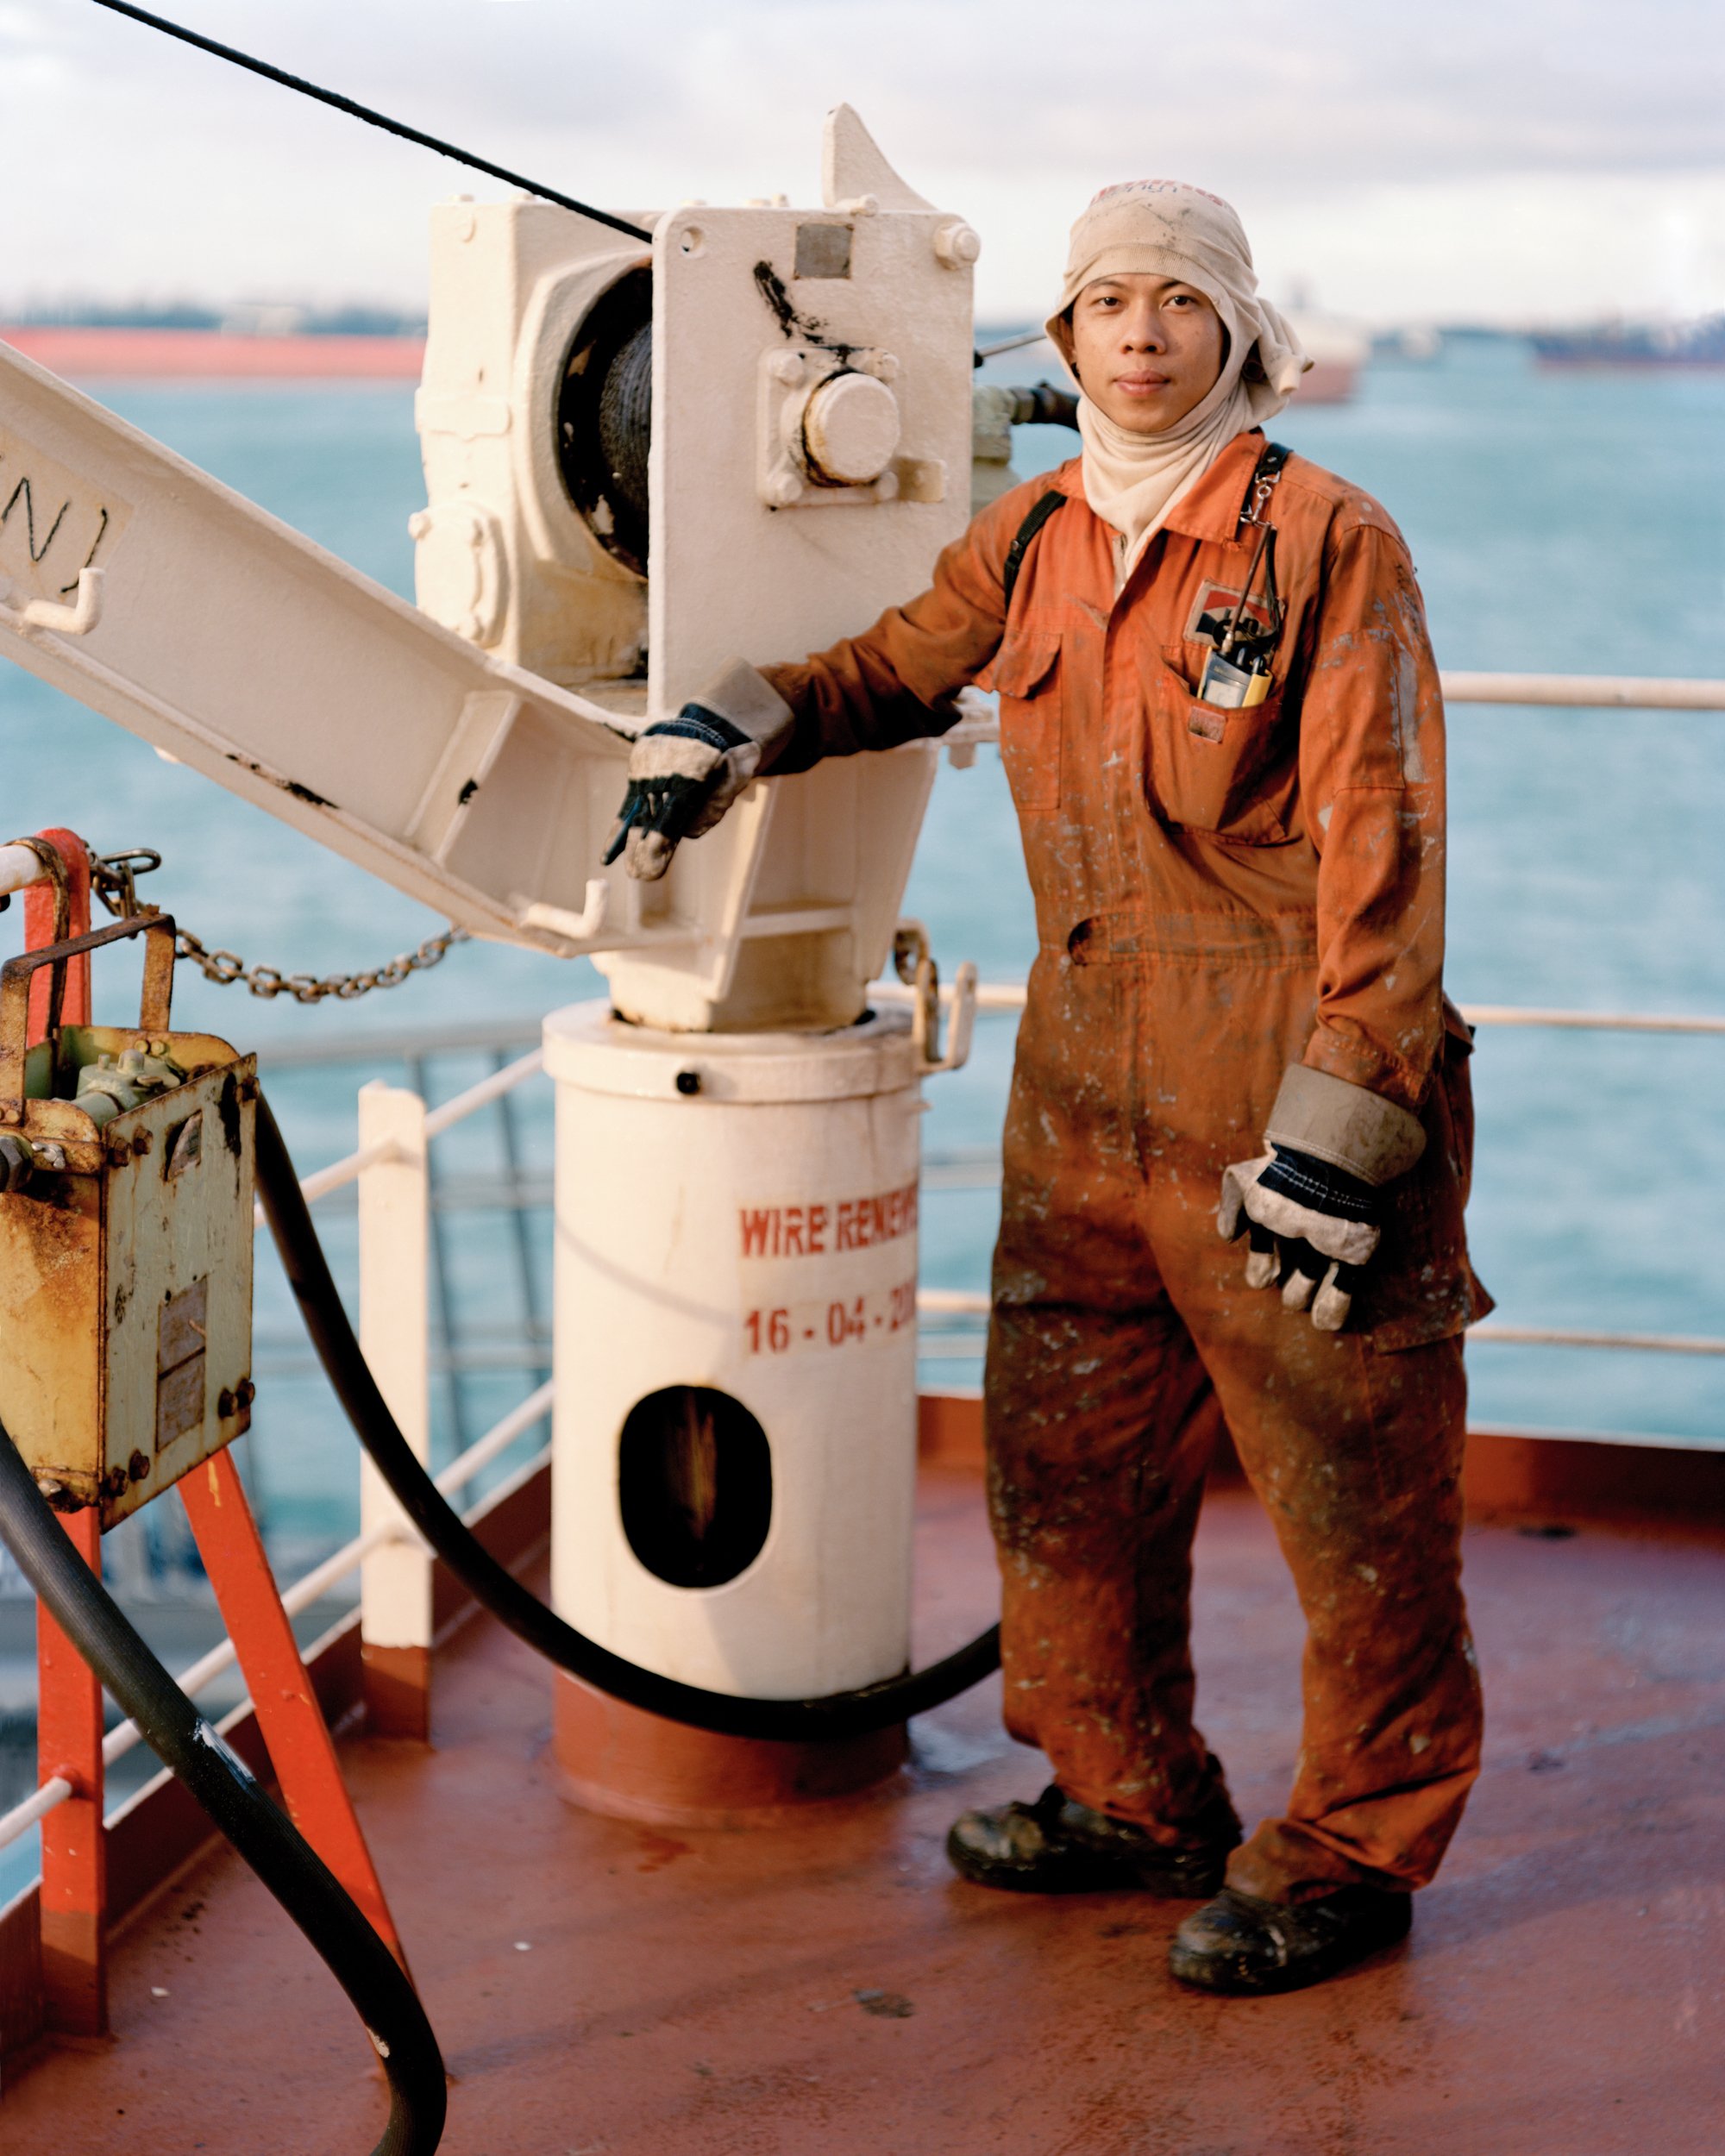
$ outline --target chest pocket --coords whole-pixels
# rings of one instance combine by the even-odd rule
[[[1003,642],[989,671],[988,684],[999,693],[1001,753],[1013,798],[1020,812],[1044,812],[1059,806],[1063,693],[1060,636],[1056,630],[1018,629]]]
[[[1151,646],[1143,655],[1149,749],[1146,780],[1151,809],[1162,821],[1222,842],[1245,845],[1276,845],[1289,839],[1298,777],[1297,724],[1284,709],[1283,685],[1276,682],[1263,702],[1247,710],[1225,711],[1200,701],[1187,677],[1179,646],[1160,652]]]

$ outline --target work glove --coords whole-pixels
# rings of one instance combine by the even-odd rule
[[[626,849],[626,872],[640,881],[656,881],[665,874],[678,843],[712,830],[755,777],[766,755],[790,731],[791,709],[756,669],[737,661],[670,719],[656,722],[637,737],[629,761],[627,791],[601,865],[609,866]]]
[[[1382,1240],[1383,1188],[1414,1166],[1424,1147],[1424,1129],[1411,1113],[1368,1090],[1303,1065],[1287,1072],[1266,1131],[1267,1152],[1225,1169],[1217,1223],[1226,1240],[1248,1236],[1245,1282],[1253,1288],[1279,1287],[1287,1308],[1308,1311],[1315,1328],[1333,1332],[1345,1326],[1363,1273]]]

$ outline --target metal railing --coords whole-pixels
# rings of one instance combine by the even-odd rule
[[[1469,1338],[1488,1344],[1642,1351],[1709,1357],[1725,1357],[1725,1337],[1647,1333],[1599,1329],[1531,1326],[1483,1322],[1469,1328]],[[1611,1013],[1467,1005],[1460,1006],[1465,1018],[1475,1027],[1542,1027],[1552,1029],[1725,1036],[1725,1018],[1709,1015]],[[930,1188],[984,1188],[1000,1181],[1000,1156],[972,1150],[950,1159],[951,1180],[928,1177]],[[919,1296],[919,1314],[953,1317],[987,1316],[990,1298],[974,1290],[923,1290]],[[1027,992],[1024,983],[978,983],[975,992],[978,1012],[1022,1012]],[[973,1359],[982,1345],[976,1336],[945,1336],[921,1341],[919,1352],[934,1358]],[[870,991],[878,1001],[909,1002],[912,992],[894,983],[881,983]],[[953,991],[943,986],[942,1000],[950,1000]]]
[[[301,1188],[311,1201],[356,1181],[361,1185],[361,1334],[388,1396],[390,1375],[431,1362],[426,1300],[412,1293],[416,1233],[420,1277],[427,1271],[423,1226],[430,1203],[403,1208],[394,1191],[378,1209],[364,1205],[367,1179],[417,1178],[429,1200],[429,1141],[505,1097],[543,1069],[537,1050],[512,1062],[429,1112],[418,1094],[373,1085],[361,1094],[361,1122],[394,1123],[394,1129],[366,1138],[355,1151],[303,1179]],[[431,1552],[374,1476],[362,1477],[361,1532],[282,1592],[282,1605],[290,1618],[304,1614],[356,1571],[361,1574],[361,1636],[371,1639],[381,1624],[391,1645],[430,1645]],[[550,1413],[554,1388],[547,1379],[453,1459],[435,1478],[446,1496],[463,1489]],[[75,1793],[65,1777],[52,1777],[0,1818],[0,1851],[15,1843]],[[176,1680],[190,1697],[202,1694],[237,1660],[234,1642],[226,1635]],[[112,1766],[143,1740],[129,1720],[106,1733],[103,1745],[104,1768]],[[549,1458],[549,1445],[518,1467],[485,1501],[492,1504],[541,1470]],[[428,1420],[392,1397],[392,1404],[423,1457],[429,1448]],[[375,1300],[368,1314],[363,1278],[371,1269],[391,1286],[380,1319]],[[404,1641],[403,1629],[423,1637]]]
[[[441,1362],[456,1388],[462,1365],[454,1347],[452,1295],[436,1215],[453,1204],[487,1202],[487,1192],[437,1184],[430,1160],[430,1142],[489,1106],[506,1111],[515,1090],[543,1069],[540,1050],[504,1062],[502,1051],[526,1029],[482,1025],[353,1042],[335,1049],[265,1050],[266,1069],[342,1060],[405,1060],[419,1089],[368,1085],[361,1094],[361,1143],[355,1150],[303,1179],[308,1200],[358,1184],[361,1195],[361,1338],[393,1410],[423,1456],[430,1448],[425,1382],[440,1359],[433,1346],[429,1298],[435,1288],[447,1348]],[[354,1572],[361,1573],[361,1632],[382,1624],[392,1645],[430,1644],[431,1552],[368,1471],[363,1478],[361,1532],[286,1589],[281,1599],[290,1616],[302,1614]],[[1597,708],[1725,711],[1725,681],[1654,681],[1628,677],[1447,674],[1441,680],[1450,702]],[[1725,1035],[1725,1017],[1470,1006],[1463,1013],[1473,1025],[1699,1035]],[[1725,1338],[1482,1324],[1471,1335],[1482,1342],[1725,1357]],[[527,1182],[511,1125],[505,1133],[506,1179],[492,1186],[488,1200],[518,1214],[516,1244],[528,1335],[521,1348],[533,1367],[542,1367],[532,1264],[519,1215],[549,1200],[549,1186]],[[436,1479],[446,1495],[463,1489],[550,1411],[554,1386],[547,1378],[453,1460]],[[494,1053],[499,1068],[433,1110],[424,1107],[425,1058],[440,1051],[474,1049]],[[999,1178],[998,1155],[980,1148],[930,1158],[930,1189],[983,1187]],[[73,1794],[64,1777],[53,1777],[0,1818],[0,1850],[15,1842]],[[978,1291],[928,1288],[918,1294],[919,1317],[962,1319],[987,1316],[990,1299]],[[181,1687],[195,1696],[234,1664],[236,1652],[225,1637],[181,1675]],[[946,739],[957,762],[999,736],[993,719],[967,716]],[[1023,983],[982,983],[975,998],[979,1012],[1021,1012],[1026,997]],[[921,1341],[919,1351],[932,1358],[976,1356],[980,1337],[935,1333]],[[104,1764],[113,1764],[141,1741],[135,1725],[123,1722],[104,1738]],[[412,1202],[367,1206],[368,1188],[405,1177]],[[549,1460],[549,1445],[515,1470],[502,1489],[518,1487]],[[392,1292],[367,1306],[364,1276],[373,1266]],[[871,991],[877,1002],[909,1001],[911,991],[885,981]],[[459,1433],[464,1420],[458,1391],[451,1390],[451,1423]]]
[[[282,1607],[290,1618],[301,1614],[362,1566],[365,1560],[388,1543],[406,1542],[423,1551],[425,1546],[412,1530],[393,1521],[374,1522],[281,1594]],[[550,1411],[554,1389],[549,1382],[542,1385],[435,1477],[438,1490],[453,1496]],[[41,1785],[32,1796],[0,1817],[0,1849],[10,1845],[73,1794],[71,1783],[57,1776]],[[231,1639],[225,1637],[175,1680],[188,1697],[197,1697],[235,1663],[237,1654]],[[104,1768],[113,1766],[143,1740],[136,1724],[128,1719],[106,1733],[103,1745]],[[504,1492],[531,1477],[550,1459],[549,1445],[520,1465],[500,1488]]]
[[[1479,705],[1513,708],[1725,711],[1725,681],[1716,680],[1446,670],[1440,673],[1440,686],[1446,705]],[[963,690],[957,699],[963,718],[939,738],[958,763],[968,762],[978,746],[999,742],[999,720],[994,706],[981,692]]]

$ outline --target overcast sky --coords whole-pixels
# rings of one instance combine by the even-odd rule
[[[1547,318],[1725,308],[1725,21],[1717,0],[1234,0],[1224,9],[1149,0],[155,0],[160,11],[581,197],[611,206],[771,195],[817,201],[821,116],[840,98],[855,104],[907,181],[982,231],[977,311],[993,321],[1031,316],[1056,285],[1067,224],[1100,184],[1153,174],[1187,179],[1232,198],[1247,222],[1265,286],[1277,298],[1302,283],[1326,305],[1366,318]],[[74,297],[423,303],[424,210],[449,191],[500,189],[81,0],[0,0],[0,120],[9,156],[0,307]]]

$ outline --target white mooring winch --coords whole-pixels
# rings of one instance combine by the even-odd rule
[[[969,1033],[961,984],[948,1056],[937,1061],[938,1006],[919,932],[899,953],[917,1007],[870,1010],[869,985],[887,967],[938,750],[925,742],[757,784],[654,885],[599,867],[636,732],[679,707],[726,662],[791,659],[856,630],[918,588],[969,515],[974,232],[907,188],[847,107],[828,117],[821,206],[692,204],[650,219],[651,247],[545,202],[448,203],[433,213],[430,334],[417,409],[429,504],[416,517],[417,612],[16,354],[0,348],[0,452],[64,507],[60,554],[3,550],[0,630],[22,664],[483,937],[595,958],[611,995],[547,1020],[547,1063],[558,1088],[554,1580],[559,1609],[603,1645],[654,1670],[718,1691],[788,1699],[871,1683],[906,1666],[914,1458],[917,1138],[920,1077],[962,1059]],[[593,1714],[574,1708],[564,1762],[588,1800],[668,1813],[682,1802],[595,1758]]]

